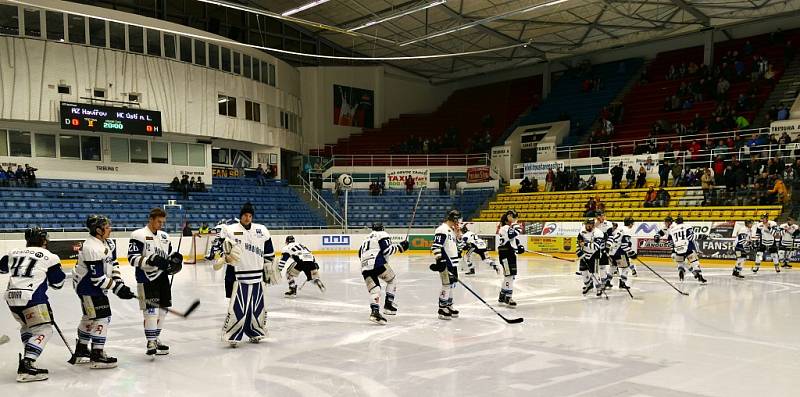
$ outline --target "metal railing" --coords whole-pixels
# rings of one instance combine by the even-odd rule
[[[489,165],[489,156],[485,153],[479,154],[456,154],[422,155],[411,154],[395,155],[386,154],[370,155],[334,155],[331,159],[329,166],[380,166],[401,167],[424,166],[454,166],[477,165]]]
[[[343,217],[337,212],[335,208],[328,203],[314,187],[310,180],[306,180],[301,173],[299,177],[303,191],[308,193],[314,203],[325,211],[326,215],[331,217],[338,226],[344,231],[345,229],[345,225]]]

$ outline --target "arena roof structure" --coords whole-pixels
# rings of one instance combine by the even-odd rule
[[[795,13],[800,9],[800,0],[410,0],[247,0],[236,3],[218,0],[199,0],[208,3],[242,6],[302,26],[317,35],[361,56],[378,58],[411,57],[452,53],[473,53],[469,55],[429,59],[383,60],[389,64],[434,81],[444,81],[586,53],[685,34],[705,29],[719,29],[744,22]]]

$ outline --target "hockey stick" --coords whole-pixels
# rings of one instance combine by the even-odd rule
[[[640,259],[637,256],[637,261],[644,266],[669,285],[679,293],[682,295],[689,296],[689,294],[679,289],[674,285],[663,277],[649,266]]]
[[[0,335],[0,345],[4,344],[10,341],[10,339],[8,335]]]
[[[408,227],[407,232],[405,239],[407,241],[410,234],[410,232],[411,228],[414,222],[415,217],[424,187],[421,187],[413,210],[412,213],[411,219]]]
[[[574,260],[569,259],[555,256],[553,255],[548,254],[535,251],[527,250],[526,248],[525,252],[534,254],[555,259],[572,263],[574,263]]]
[[[183,234],[181,232],[181,236],[179,238],[179,242],[176,252],[180,253],[180,246],[181,248]],[[172,286],[174,278],[174,274],[170,276],[170,287]]]
[[[508,319],[497,311],[495,308],[490,305],[479,295],[474,291],[467,285],[459,279],[457,281],[466,289],[471,293],[479,300],[492,310],[496,314],[501,318],[508,324],[514,324],[521,323],[525,320],[522,318]]]
[[[52,324],[66,347],[70,354],[70,359],[68,360],[68,364],[75,365],[77,361],[77,357],[69,344],[60,328],[57,324],[53,318],[52,320]]]
[[[169,307],[165,308],[161,308],[172,314],[176,315],[183,318],[188,318],[191,313],[195,311],[200,304],[200,300],[196,298],[184,312],[178,311]],[[138,296],[133,295],[135,299],[138,299]]]

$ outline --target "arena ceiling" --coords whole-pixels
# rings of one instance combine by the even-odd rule
[[[316,34],[360,56],[375,57],[396,57],[468,52],[508,47],[502,50],[465,56],[435,59],[391,60],[387,63],[434,81],[444,81],[497,70],[533,64],[548,60],[713,28],[797,12],[800,8],[800,0],[445,0],[316,0],[322,3],[291,15],[295,22]],[[247,6],[281,14],[305,4],[313,3],[313,0],[244,0]],[[362,25],[383,20],[368,26]]]

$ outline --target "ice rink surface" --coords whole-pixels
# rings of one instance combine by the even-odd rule
[[[747,267],[745,281],[731,278],[730,267],[706,268],[707,286],[688,280],[681,285],[691,296],[681,296],[642,266],[633,282],[633,299],[618,288],[608,291],[609,300],[580,294],[581,282],[569,263],[556,263],[546,258],[523,256],[515,288],[516,310],[497,306],[500,278],[488,268],[480,268],[477,276],[461,277],[507,317],[524,317],[524,323],[509,326],[460,286],[455,290],[454,305],[462,316],[447,322],[436,318],[439,277],[427,269],[430,255],[393,256],[392,264],[400,279],[397,294],[398,316],[389,316],[388,326],[369,323],[369,298],[355,257],[340,255],[318,255],[326,293],[307,283],[296,299],[284,299],[285,285],[268,288],[268,338],[257,345],[245,343],[234,350],[219,340],[227,305],[222,284],[223,272],[214,272],[209,265],[186,266],[176,277],[173,292],[175,308],[181,310],[198,297],[203,303],[189,319],[168,316],[161,340],[171,346],[171,355],[147,359],[141,313],[136,302],[111,298],[113,315],[106,352],[120,360],[117,369],[97,370],[67,365],[68,353],[55,332],[37,366],[50,369],[50,380],[22,385],[15,382],[17,352],[21,350],[17,325],[6,308],[0,318],[0,333],[11,336],[11,342],[0,346],[0,396],[61,396],[418,396],[642,396],[665,397],[694,396],[797,396],[800,389],[800,313],[800,269],[777,273],[768,265],[754,276]],[[49,292],[56,320],[72,345],[80,314],[79,301],[69,285],[62,290]],[[678,285],[676,270],[664,261],[653,268]],[[122,266],[127,285],[134,285],[132,268]],[[7,276],[0,276],[0,289],[5,289]]]

